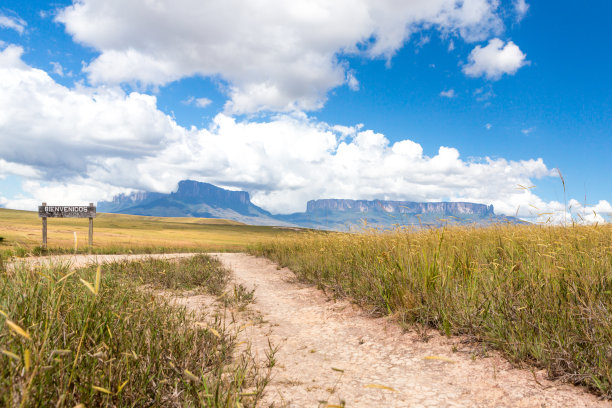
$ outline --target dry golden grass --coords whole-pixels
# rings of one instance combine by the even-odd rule
[[[248,244],[265,241],[286,233],[287,229],[272,227],[251,226],[232,221],[216,219],[147,217],[127,215],[99,213],[94,220],[94,252],[164,252],[173,250],[188,251],[235,251],[244,250]],[[0,253],[22,255],[31,252],[37,253],[36,249],[41,245],[42,235],[42,221],[35,212],[0,209],[0,237],[4,238],[0,243]],[[48,218],[48,247],[51,252],[73,252],[75,243],[74,235],[76,231],[79,252],[88,252],[88,219],[63,218]]]

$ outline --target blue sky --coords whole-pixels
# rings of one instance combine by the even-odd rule
[[[77,203],[109,199],[115,194],[137,190],[172,191],[180,179],[190,178],[250,192],[256,203],[274,212],[302,211],[308,199],[331,198],[474,201],[495,205],[497,213],[516,214],[526,219],[563,219],[567,209],[575,217],[602,222],[612,211],[612,186],[609,157],[612,150],[611,105],[609,1],[593,1],[586,7],[568,2],[465,0],[414,1],[399,5],[384,1],[262,1],[255,9],[252,2],[185,0],[144,4],[138,1],[96,0],[41,2],[7,1],[0,6],[0,206],[31,209],[40,201]],[[567,188],[565,194],[556,169],[562,172]]]

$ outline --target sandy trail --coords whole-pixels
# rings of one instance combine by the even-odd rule
[[[247,326],[241,335],[263,363],[270,340],[274,346],[279,346],[271,380],[261,407],[323,407],[327,406],[372,407],[612,407],[612,402],[600,400],[578,387],[545,380],[545,372],[514,368],[496,352],[488,352],[486,357],[475,356],[475,350],[465,345],[460,337],[446,338],[432,332],[429,342],[423,342],[415,332],[404,332],[391,319],[373,318],[347,301],[333,301],[315,287],[298,282],[293,272],[286,268],[280,269],[268,260],[243,254],[222,253],[214,255],[233,271],[235,283],[255,290],[255,302],[243,313],[237,313],[238,325]],[[32,264],[42,264],[50,262],[66,262],[74,266],[150,257],[170,259],[190,256],[194,254],[156,254],[152,255],[85,255],[30,258],[25,262]],[[201,295],[177,297],[178,302],[197,312],[210,309],[215,301],[213,297]]]
[[[546,381],[543,372],[535,372],[539,385],[534,379],[534,371],[515,369],[496,353],[488,353],[489,358],[473,357],[473,351],[462,345],[460,338],[448,339],[435,334],[426,344],[413,332],[405,333],[389,319],[369,317],[347,301],[330,301],[322,292],[311,286],[297,282],[295,275],[288,269],[278,269],[271,261],[242,254],[214,254],[234,273],[236,282],[255,289],[255,303],[250,306],[260,313],[264,323],[248,326],[244,336],[253,343],[253,349],[262,355],[268,348],[268,340],[281,347],[276,355],[277,364],[263,406],[317,407],[329,404],[341,405],[343,401],[349,407],[611,407],[611,403],[601,401],[577,387]],[[454,345],[459,351],[453,352]]]
[[[133,260],[144,259],[152,257],[160,259],[173,259],[193,256],[195,253],[176,253],[174,254],[120,254],[102,255],[98,254],[94,255],[83,254],[71,255],[55,255],[17,259],[12,263],[15,264],[25,263],[31,265],[35,265],[64,264],[70,265],[70,267],[80,267],[92,264],[97,264],[110,263],[125,260]]]

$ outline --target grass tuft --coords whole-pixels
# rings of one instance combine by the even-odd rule
[[[61,265],[39,268],[28,268],[23,265],[3,270],[0,274],[0,336],[0,406],[52,406],[63,407],[88,406],[160,406],[164,407],[205,406],[217,407],[254,406],[261,396],[270,372],[261,370],[247,353],[236,354],[236,333],[229,331],[220,314],[210,318],[206,327],[201,327],[194,314],[142,289],[142,283],[160,285],[166,288],[201,288],[212,293],[220,293],[228,278],[227,272],[208,256],[201,255],[178,261],[147,260],[133,263],[122,262],[97,267],[93,266],[72,271]]]

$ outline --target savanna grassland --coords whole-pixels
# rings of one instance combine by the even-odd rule
[[[269,370],[255,362],[248,351],[236,352],[237,333],[227,328],[222,314],[209,315],[207,320],[171,303],[162,296],[156,296],[154,291],[194,290],[219,296],[228,283],[229,273],[218,261],[204,254],[175,261],[149,259],[136,262],[120,262],[71,270],[65,265],[30,267],[23,263],[0,270],[0,406],[9,407],[159,406],[168,407],[199,406],[222,407],[255,406],[269,380]]]
[[[426,339],[426,328],[434,328],[448,335],[460,334],[482,347],[500,350],[515,364],[546,369],[550,377],[585,386],[601,397],[612,399],[612,225],[580,226],[530,226],[450,227],[434,229],[334,233],[251,226],[220,220],[143,217],[100,213],[94,222],[94,248],[87,248],[87,221],[80,219],[49,219],[49,253],[135,253],[243,251],[266,257],[293,270],[298,277],[334,295],[347,298],[378,315],[390,315],[402,325],[420,330]],[[36,213],[0,209],[0,358],[0,406],[34,406],[50,399],[64,406],[87,405],[231,406],[255,404],[262,394],[270,374],[254,363],[248,354],[236,354],[236,336],[218,319],[198,326],[196,317],[142,288],[165,290],[198,290],[217,295],[227,286],[229,272],[206,255],[176,262],[151,260],[103,265],[100,274],[95,267],[69,270],[67,264],[46,267],[8,266],[1,258],[40,254],[40,221]],[[79,239],[74,248],[74,231]]]
[[[550,377],[584,385],[603,397],[612,398],[612,224],[595,226],[497,226],[485,228],[456,227],[415,231],[372,232],[360,234],[312,233],[289,236],[252,246],[250,252],[270,259],[293,270],[300,278],[338,296],[347,297],[380,315],[393,315],[401,324],[436,328],[448,335],[457,334],[465,335],[484,346],[499,349],[512,361],[546,369]]]
[[[48,218],[48,253],[75,253],[74,232],[77,236],[76,252],[81,253],[138,253],[190,252],[213,251],[240,251],[246,249],[247,245],[256,242],[264,242],[290,230],[282,228],[246,225],[238,222],[218,219],[148,217],[117,214],[98,213],[94,221],[94,248],[88,248],[88,219],[64,218]],[[28,254],[41,255],[41,220],[36,212],[0,209],[0,255],[11,256],[24,256]]]

